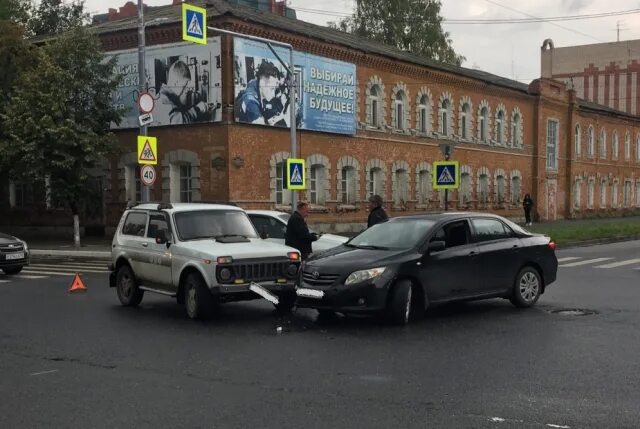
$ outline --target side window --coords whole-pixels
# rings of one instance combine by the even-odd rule
[[[480,242],[511,238],[512,234],[511,230],[505,227],[503,223],[495,219],[473,219],[472,221],[476,234],[477,240]]]
[[[122,234],[141,237],[144,237],[146,227],[147,219],[147,214],[140,212],[132,212],[127,215],[122,231]]]
[[[149,224],[146,237],[150,238],[155,239],[157,232],[161,230],[165,231],[166,236],[170,235],[169,234],[169,228],[166,216],[162,213],[150,213]]]
[[[466,221],[458,221],[446,225],[436,232],[431,241],[445,241],[447,249],[453,247],[461,246],[469,244],[468,226]]]
[[[281,239],[285,239],[285,231],[286,227],[282,225],[282,223],[275,219],[269,217],[261,216],[250,215],[250,219],[260,234],[265,228],[270,238]]]

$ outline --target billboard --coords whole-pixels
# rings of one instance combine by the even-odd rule
[[[146,47],[145,70],[147,78],[148,91],[154,99],[153,122],[148,126],[160,126],[221,121],[221,72],[220,37],[208,38],[208,45],[197,45],[190,43],[183,43]],[[138,51],[134,49],[109,54],[117,57],[117,64],[112,72],[122,77],[119,87],[112,95],[113,104],[126,110],[121,123],[112,125],[111,129],[139,128],[138,116],[140,115],[137,105],[139,87],[138,68]]]
[[[356,133],[356,68],[354,64],[294,51],[294,71],[296,75],[296,126],[301,129],[352,135]],[[276,56],[266,43],[239,38],[234,38],[234,50],[235,120],[238,122],[277,127],[289,128],[291,101],[287,84],[288,78],[286,70],[278,59],[278,57],[289,66],[290,53],[287,49],[273,46]]]

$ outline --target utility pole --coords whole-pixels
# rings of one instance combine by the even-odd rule
[[[138,98],[139,96],[146,91],[146,81],[145,58],[145,35],[144,12],[144,5],[143,0],[138,0],[138,66],[139,88]],[[141,196],[142,202],[148,202],[150,199],[150,191],[149,187],[141,183]],[[145,125],[139,127],[139,135],[146,136],[147,134],[147,126]],[[138,114],[142,114],[141,109]]]

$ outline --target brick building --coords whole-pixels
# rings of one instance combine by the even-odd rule
[[[306,103],[316,96],[335,110],[318,116],[333,121],[336,108],[352,122],[326,122],[348,131],[340,132],[305,122],[298,134],[300,155],[307,160],[309,189],[299,195],[312,202],[311,222],[326,230],[358,230],[366,219],[368,195],[381,194],[391,215],[443,210],[443,193],[432,190],[432,163],[442,159],[439,145],[444,142],[456,145],[452,158],[461,164],[461,189],[450,194],[450,207],[461,210],[490,211],[517,219],[522,217],[521,200],[529,192],[535,200],[536,219],[547,220],[576,217],[619,216],[640,211],[640,120],[635,116],[582,100],[562,82],[542,78],[527,85],[476,70],[442,64],[330,29],[222,1],[208,1],[208,25],[292,44],[312,65],[311,75],[338,83],[337,96],[345,102],[336,105],[327,94],[337,94],[329,84],[321,87],[300,79]],[[239,120],[246,102],[239,103],[238,85],[248,88],[250,78],[258,76],[257,57],[240,55],[238,49],[252,50],[231,36],[209,34],[212,66],[201,58],[194,67],[187,56],[184,61],[201,82],[212,83],[219,74],[219,84],[210,84],[206,121],[174,126],[171,114],[163,126],[152,126],[149,133],[159,139],[158,179],[151,191],[153,200],[175,201],[230,200],[246,208],[287,209],[288,193],[283,191],[279,166],[289,155],[289,130],[283,127],[252,124]],[[114,227],[127,201],[140,199],[140,185],[135,152],[136,128],[116,130],[122,153],[96,171],[103,197],[94,214],[85,216],[84,225]],[[28,204],[27,189],[10,183],[5,189],[1,223],[14,230],[20,225],[61,225],[68,219],[54,209]],[[180,6],[153,7],[146,19],[165,18],[146,28],[150,54],[154,49],[177,62],[172,49],[192,49],[181,45]],[[137,46],[135,17],[93,26],[108,52],[128,52]],[[173,73],[155,61],[154,83]],[[331,70],[354,70],[355,82],[349,82],[348,74]],[[329,72],[318,72],[321,63]]]

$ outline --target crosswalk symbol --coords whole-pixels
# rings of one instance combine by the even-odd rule
[[[202,29],[199,22],[197,14],[193,13],[192,16],[187,32],[191,35],[195,35],[199,37],[202,37]]]
[[[303,180],[300,173],[298,164],[297,166],[296,164],[292,173],[290,181],[291,181],[291,184],[298,185],[302,184]]]
[[[153,137],[145,136],[138,136],[138,164],[143,165],[157,165],[157,138]]]
[[[286,189],[295,190],[306,190],[305,169],[305,159],[287,159],[286,166],[286,181],[285,185]]]
[[[459,187],[460,178],[459,161],[439,161],[433,163],[433,189],[437,190],[452,189],[458,189]]]
[[[182,26],[183,40],[200,44],[206,45],[207,41],[207,12],[205,8],[193,6],[182,2]]]
[[[451,184],[455,183],[455,180],[452,175],[449,169],[445,166],[442,170],[442,172],[439,177],[438,179],[438,183],[441,184]]]

